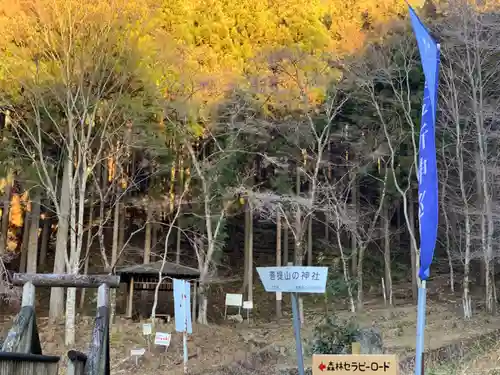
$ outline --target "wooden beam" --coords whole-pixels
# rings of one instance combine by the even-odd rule
[[[14,273],[12,281],[13,285],[20,286],[30,282],[37,287],[65,287],[88,288],[97,288],[103,284],[107,285],[112,288],[118,288],[120,283],[120,277],[116,275],[81,275],[59,274],[34,274]]]

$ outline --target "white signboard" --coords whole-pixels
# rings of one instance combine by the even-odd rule
[[[227,295],[226,293],[225,305],[228,306],[241,307],[243,302],[243,295],[241,294],[234,294],[228,293]]]
[[[168,347],[170,345],[171,339],[171,334],[169,333],[156,332],[155,337],[155,345],[159,345]]]
[[[253,301],[244,301],[243,304],[243,309],[253,309]]]
[[[267,292],[279,292],[302,293],[324,293],[326,288],[326,284],[328,268],[326,267],[292,266],[284,267],[257,267],[257,271],[263,284],[264,288]]]
[[[143,356],[145,354],[146,350],[143,348],[139,348],[141,349],[131,349],[130,355],[133,356]]]
[[[143,335],[151,335],[152,333],[152,324],[150,323],[145,323],[147,324],[143,324]]]

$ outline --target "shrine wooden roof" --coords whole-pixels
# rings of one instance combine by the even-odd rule
[[[162,267],[162,261],[158,261],[153,263],[145,264],[139,264],[130,266],[120,267],[116,269],[116,274],[126,276],[143,275],[158,276],[159,272]],[[192,277],[197,277],[201,274],[197,269],[170,262],[165,262],[162,272],[162,276],[169,276],[173,277],[177,276]]]

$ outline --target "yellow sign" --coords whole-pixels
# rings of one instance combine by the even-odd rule
[[[356,374],[373,375],[398,375],[398,363],[396,355],[381,355],[313,355],[313,363],[312,365],[313,375],[352,375]]]

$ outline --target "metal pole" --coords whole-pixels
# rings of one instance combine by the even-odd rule
[[[297,360],[298,368],[298,375],[304,375],[304,364],[303,353],[302,348],[301,335],[300,331],[301,327],[299,312],[298,301],[297,293],[291,293],[292,306],[293,320],[294,331],[296,343]]]
[[[187,340],[188,312],[188,307],[189,299],[187,298],[187,294],[190,290],[190,283],[186,281],[184,283],[184,290],[185,288],[184,297],[184,313],[185,325],[183,335],[183,354],[184,370],[184,374],[187,374],[188,370],[188,351]]]
[[[424,365],[423,361],[424,341],[425,328],[426,308],[426,281],[422,280],[421,286],[418,290],[417,325],[417,337],[416,346],[415,369],[415,375],[424,375]]]

